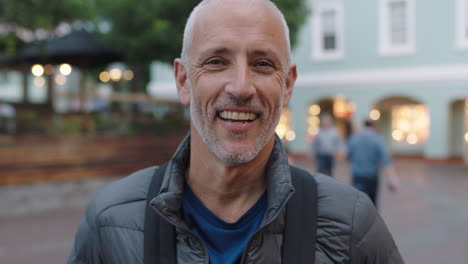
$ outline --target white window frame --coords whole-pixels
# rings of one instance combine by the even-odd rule
[[[340,2],[329,2],[325,3],[314,4],[314,14],[312,17],[312,59],[320,61],[334,60],[338,60],[344,58],[344,17],[343,4]],[[323,38],[322,23],[321,18],[323,13],[329,11],[334,11],[336,15],[336,47],[334,50],[330,51],[323,49]]]
[[[456,32],[455,34],[456,38],[455,43],[456,41],[456,48],[460,49],[461,50],[468,50],[468,36],[466,32],[468,31],[468,16],[466,11],[465,11],[468,7],[468,0],[456,0],[455,11],[456,12],[455,17],[455,28]]]
[[[378,8],[379,20],[378,27],[379,43],[378,52],[380,56],[392,56],[409,55],[415,53],[415,1],[413,0],[379,0]],[[406,13],[406,20],[407,25],[406,38],[407,42],[402,45],[396,45],[391,42],[391,32],[389,31],[390,25],[390,4],[394,2],[399,2],[401,1],[405,1],[407,9],[405,15]]]

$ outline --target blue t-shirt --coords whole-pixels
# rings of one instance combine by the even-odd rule
[[[375,177],[378,175],[380,167],[387,166],[392,163],[391,157],[385,147],[383,140],[375,132],[367,128],[362,131],[352,136],[349,141],[348,148],[348,158],[350,162],[353,175],[356,177]]]
[[[239,263],[244,249],[248,240],[258,229],[260,225],[267,207],[267,197],[265,192],[261,197],[243,216],[233,223],[227,223],[215,215],[208,209],[203,204],[195,195],[188,185],[185,183],[184,192],[183,205],[182,203],[184,219],[190,230],[202,238],[208,249],[211,264],[232,264]]]

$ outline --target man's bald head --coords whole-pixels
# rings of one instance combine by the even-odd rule
[[[284,36],[285,43],[287,48],[287,62],[289,66],[291,59],[291,53],[289,33],[289,29],[286,21],[281,11],[277,8],[275,4],[269,0],[203,0],[193,9],[188,19],[184,30],[183,45],[181,54],[181,58],[185,65],[188,61],[189,53],[193,40],[194,28],[200,14],[200,11],[206,7],[211,4],[222,4],[222,2],[234,2],[237,4],[264,4],[266,8],[268,8],[275,13],[281,23]]]

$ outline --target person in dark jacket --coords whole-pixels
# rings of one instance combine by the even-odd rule
[[[295,191],[291,182],[291,172],[283,146],[274,132],[283,107],[288,105],[297,75],[296,65],[291,64],[288,27],[281,13],[270,0],[204,0],[192,11],[185,29],[181,58],[174,61],[174,71],[180,103],[191,106],[191,130],[165,168],[160,189],[154,197],[148,197],[148,187],[157,167],[144,169],[114,183],[99,192],[90,203],[85,216],[77,232],[69,263],[144,263],[146,234],[145,211],[148,201],[164,223],[174,228],[174,235],[177,263],[261,263],[276,264],[283,263],[282,252],[286,207]],[[315,252],[315,263],[403,263],[392,237],[383,221],[367,197],[353,188],[322,175],[316,175],[317,193],[316,243],[310,245],[310,250]],[[158,241],[162,247],[166,241]]]

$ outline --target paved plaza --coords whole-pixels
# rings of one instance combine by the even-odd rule
[[[418,160],[398,159],[395,164],[403,182],[398,193],[391,193],[382,187],[380,199],[380,211],[387,223],[407,264],[438,264],[442,263],[459,264],[468,264],[468,191],[468,166],[457,163],[443,163]],[[113,179],[101,179],[73,183],[40,185],[16,188],[6,187],[0,188],[0,263],[16,264],[29,263],[64,263],[72,246],[74,233],[83,215],[85,203],[94,192]],[[341,181],[349,183],[348,166],[341,162],[335,171],[335,177]],[[294,160],[297,166],[313,171],[313,163],[308,160]]]

